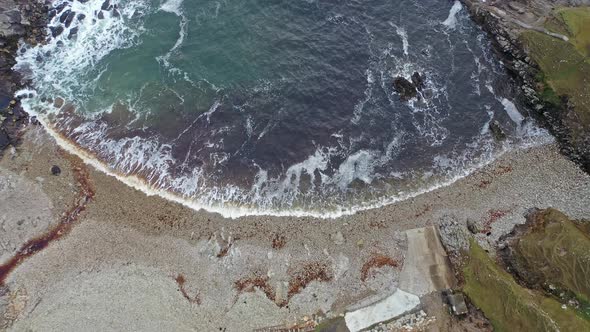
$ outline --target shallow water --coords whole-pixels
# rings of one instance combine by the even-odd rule
[[[512,101],[511,81],[491,52],[486,35],[470,21],[461,4],[438,0],[406,1],[377,0],[336,2],[264,0],[246,1],[118,0],[91,0],[86,4],[57,0],[53,7],[64,6],[50,24],[57,27],[67,9],[86,16],[80,20],[78,15],[64,32],[45,45],[23,49],[16,68],[33,79],[31,88],[21,92],[27,109],[77,146],[91,153],[119,176],[137,175],[154,189],[166,190],[195,206],[215,211],[237,208],[243,213],[335,215],[388,203],[459,178],[507,150],[548,141],[549,135],[536,127]],[[414,100],[402,101],[391,85],[396,76],[410,77],[416,71],[426,78],[425,87]],[[497,120],[509,137],[502,143],[495,142],[488,127],[491,120]],[[67,101],[63,107],[55,108],[50,101],[59,97]]]

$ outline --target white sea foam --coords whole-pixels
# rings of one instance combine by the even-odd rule
[[[182,6],[184,0],[167,0],[160,6],[160,10],[176,14],[176,15],[181,16],[182,14],[181,6]]]
[[[355,178],[370,183],[374,175],[371,168],[383,161],[375,153],[368,151],[361,151],[348,157],[340,166],[336,174],[330,177],[323,173],[327,170],[329,157],[334,150],[318,150],[305,161],[291,166],[282,181],[269,179],[267,171],[261,169],[251,190],[246,192],[236,186],[227,186],[223,188],[206,188],[202,182],[203,174],[196,168],[188,175],[172,178],[166,173],[167,165],[171,160],[168,146],[155,144],[147,140],[135,137],[117,141],[104,140],[102,134],[103,128],[90,123],[77,129],[88,134],[77,143],[83,146],[90,141],[99,150],[105,148],[112,153],[114,160],[101,161],[93,154],[61,136],[42,114],[36,113],[30,104],[24,103],[25,108],[32,115],[36,116],[49,133],[62,148],[81,157],[84,162],[134,188],[142,191],[148,195],[157,195],[197,210],[203,210],[220,214],[225,217],[236,218],[249,215],[304,216],[323,218],[334,218],[355,213],[359,211],[380,207],[413,197],[448,185],[482,167],[508,150],[506,148],[496,153],[485,154],[479,158],[473,158],[468,154],[464,154],[462,158],[440,156],[435,159],[438,166],[447,170],[449,176],[440,181],[413,192],[403,192],[350,206],[338,206],[328,210],[318,210],[298,208],[275,208],[262,204],[256,206],[239,204],[237,199],[246,195],[261,203],[268,200],[279,199],[284,200],[289,192],[293,194],[299,183],[293,179],[300,179],[302,174],[306,174],[315,179],[318,173],[322,184],[337,183],[343,185],[351,183]],[[547,140],[531,139],[529,146],[545,144]],[[25,96],[35,91],[23,90],[18,93]],[[137,172],[145,175],[147,181],[133,174]],[[125,169],[131,173],[121,173],[113,169]],[[544,137],[551,137],[544,133],[538,133]],[[151,169],[157,171],[145,173]],[[102,146],[97,142],[102,140]]]
[[[503,105],[506,112],[513,122],[519,126],[523,122],[524,118],[517,108],[514,103],[509,100],[505,98],[504,97],[501,101],[502,105]]]
[[[394,27],[396,30],[396,32],[398,35],[402,40],[402,45],[404,53],[406,56],[410,53],[408,53],[409,47],[408,37],[407,33],[405,29],[394,24],[390,22],[390,25]]]
[[[366,75],[366,79],[367,83],[366,88],[364,92],[365,98],[359,101],[354,107],[354,115],[350,122],[357,124],[364,113],[364,108],[366,104],[371,100],[372,96],[372,92],[375,81],[374,76],[371,70],[368,69],[365,71]]]
[[[378,198],[357,202],[328,200],[332,197],[345,197],[352,183],[371,184],[385,176],[379,173],[398,155],[405,143],[406,134],[400,131],[379,149],[351,148],[359,138],[338,133],[333,135],[338,144],[333,146],[316,146],[316,150],[300,162],[285,166],[285,171],[273,176],[277,172],[259,167],[251,187],[245,188],[230,184],[218,185],[204,170],[189,163],[192,145],[180,161],[174,158],[172,152],[172,142],[163,142],[157,136],[111,139],[107,137],[108,127],[102,122],[86,121],[72,131],[77,136],[74,143],[60,135],[60,130],[52,125],[46,113],[56,111],[41,102],[35,90],[23,90],[20,95],[34,94],[34,98],[23,98],[23,105],[27,111],[36,116],[63,148],[82,157],[85,162],[135,188],[191,207],[219,213],[229,218],[250,215],[305,216],[332,218],[378,207],[421,194],[451,183],[487,163],[504,151],[477,154],[476,148],[459,156],[452,155],[442,156],[435,160],[435,166],[445,170],[443,177],[411,192],[381,192]],[[76,21],[71,25],[79,28],[77,38],[67,39],[68,30],[46,45],[41,45],[27,51],[19,57],[17,67],[32,69],[31,77],[40,91],[49,96],[61,96],[70,101],[82,97],[84,93],[92,93],[96,82],[106,70],[100,65],[102,59],[117,49],[133,46],[143,32],[141,24],[129,25],[131,18],[143,15],[149,10],[143,1],[126,1],[124,7],[120,5],[121,17],[108,15],[102,20],[91,21],[103,1],[75,2],[68,4],[75,12],[87,14],[87,19],[81,22]],[[434,145],[445,139],[445,128],[439,123],[445,117],[437,107],[445,96],[445,88],[423,65],[407,61],[408,47],[404,29],[396,29],[403,42],[404,55],[394,59],[395,71],[385,69],[383,65],[367,68],[365,97],[359,104],[358,116],[364,114],[365,104],[372,102],[374,88],[389,92],[387,85],[393,75],[408,77],[415,71],[423,72],[427,78],[426,87],[431,93],[420,101],[409,103],[413,123],[420,135]],[[214,128],[204,146],[211,150],[204,154],[213,166],[225,163],[230,156],[223,152],[223,138],[217,139],[230,129],[226,127]],[[184,40],[182,1],[169,0],[156,9],[181,16],[180,36],[168,55],[177,50]],[[312,203],[300,208],[296,201],[309,189],[329,198],[324,202]],[[217,101],[194,122],[206,121],[208,125],[221,103]],[[257,138],[262,138],[276,123],[269,120]],[[260,92],[270,91],[270,82],[264,82],[255,89]],[[253,133],[253,125],[249,117],[244,125],[250,137]],[[387,170],[382,174],[393,174],[397,177],[408,176],[403,172]],[[36,61],[36,56],[52,52],[44,61]],[[191,124],[176,139],[190,132]],[[140,107],[129,102],[130,110]],[[110,112],[108,107],[94,113]],[[530,131],[530,135],[543,134]],[[138,93],[143,95],[145,86]],[[65,46],[57,46],[59,40]],[[51,24],[57,24],[55,18]]]
[[[460,1],[456,0],[451,8],[449,12],[449,14],[445,21],[441,23],[449,28],[453,29],[456,27],[457,21],[457,13],[461,11],[463,7]]]
[[[92,82],[102,75],[103,68],[97,67],[101,60],[114,50],[129,47],[135,44],[141,31],[141,27],[128,25],[128,19],[132,16],[142,12],[146,9],[145,4],[140,0],[128,1],[125,6],[118,9],[120,16],[115,16],[113,11],[106,12],[102,11],[105,19],[98,19],[97,15],[101,10],[102,1],[90,1],[86,3],[59,0],[52,4],[56,7],[63,3],[67,4],[61,13],[70,10],[79,15],[84,14],[86,19],[80,20],[75,18],[72,22],[70,27],[65,29],[58,37],[52,39],[46,44],[41,44],[19,55],[15,69],[28,74],[38,87],[42,87],[45,92],[71,100],[82,98],[93,91]],[[62,25],[59,21],[60,12],[49,23],[50,28]],[[69,34],[77,30],[76,37],[68,38]],[[114,5],[118,1],[110,1]]]
[[[172,48],[163,56],[159,56],[155,59],[173,73],[177,72],[184,77],[188,77],[188,74],[179,69],[172,66],[170,62],[171,56],[181,47],[184,42],[187,35],[188,27],[189,20],[184,14],[181,8],[184,0],[167,0],[159,9],[166,12],[172,13],[176,15],[180,18],[179,27],[179,36]]]

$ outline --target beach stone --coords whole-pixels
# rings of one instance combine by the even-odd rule
[[[478,226],[476,222],[470,219],[468,220],[467,221],[467,227],[469,231],[473,234],[476,234],[480,232],[479,226]]]
[[[61,170],[59,166],[55,165],[54,164],[51,168],[51,173],[56,176],[61,174]]]
[[[7,147],[10,143],[10,140],[8,134],[2,129],[0,129],[0,150],[2,150]]]
[[[59,97],[57,97],[54,101],[53,105],[54,105],[55,108],[61,108],[64,104],[65,102],[63,98]]]
[[[345,239],[343,235],[340,231],[330,235],[332,241],[337,245],[341,245],[345,243]]]

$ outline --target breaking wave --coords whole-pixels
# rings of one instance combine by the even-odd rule
[[[61,146],[130,186],[186,205],[232,217],[259,215],[334,217],[388,204],[452,183],[509,150],[547,142],[552,138],[538,127],[514,103],[500,66],[490,55],[483,34],[460,13],[461,5],[456,1],[445,20],[416,5],[406,9],[421,20],[391,20],[385,12],[368,15],[345,4],[317,8],[305,2],[287,2],[285,12],[251,12],[241,4],[210,2],[201,6],[180,0],[154,1],[126,0],[91,0],[85,3],[54,0],[47,44],[31,47],[23,45],[15,68],[32,80],[32,86],[17,93],[27,111],[39,119]],[[425,79],[416,97],[404,102],[393,88],[393,79],[402,77],[410,81],[416,72]],[[499,121],[508,139],[499,143],[488,129],[492,120]],[[238,24],[258,38],[245,45],[241,35],[230,42],[224,39],[242,32]],[[287,30],[273,18],[296,14]],[[453,32],[438,29],[441,24],[453,29],[461,20],[461,28]],[[316,42],[316,29],[327,37]],[[409,33],[408,24],[417,25],[415,32]],[[224,42],[223,48],[211,42]]]

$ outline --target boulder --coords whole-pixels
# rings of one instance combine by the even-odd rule
[[[64,30],[63,26],[59,25],[60,26],[53,27],[49,27],[49,28],[51,32],[52,37],[54,38],[60,35]]]
[[[55,165],[54,164],[51,168],[51,174],[55,176],[59,175],[61,174],[61,170],[59,166]]]
[[[76,17],[76,13],[74,12],[70,12],[67,16],[64,23],[66,28],[69,28],[74,18]]]
[[[10,143],[10,139],[7,133],[1,128],[0,129],[0,151],[6,148]]]
[[[110,4],[110,0],[105,0],[102,5],[101,8],[101,10],[110,11],[108,10],[112,9],[112,5]]]
[[[64,23],[70,14],[71,12],[71,10],[67,9],[69,10],[64,11],[61,15],[59,19],[60,24],[61,23]]]
[[[75,27],[71,29],[68,35],[68,39],[70,39],[77,35],[78,31],[78,27]]]
[[[57,97],[54,101],[53,105],[54,105],[55,108],[61,108],[64,104],[65,103],[64,99],[63,99],[59,97]]]
[[[494,139],[499,142],[503,141],[506,139],[506,135],[500,124],[497,120],[495,120],[490,122],[489,127],[491,133]]]
[[[421,91],[424,87],[425,83],[424,76],[417,72],[414,72],[412,76],[411,75],[411,80],[414,85],[418,91]]]
[[[400,98],[404,101],[406,101],[411,99],[417,96],[417,90],[414,84],[403,77],[396,77],[393,82],[393,86],[395,90],[400,96]]]

